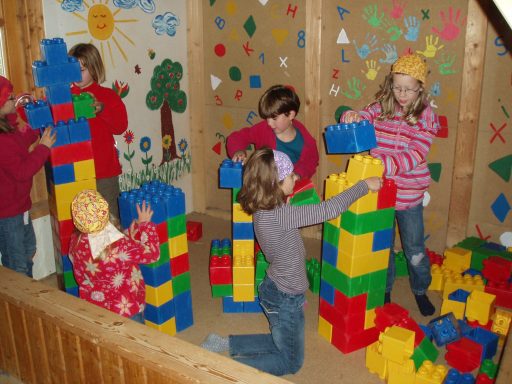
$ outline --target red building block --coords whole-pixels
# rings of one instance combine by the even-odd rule
[[[174,257],[170,259],[171,269],[171,275],[174,279],[174,277],[182,274],[189,271],[190,269],[189,259],[189,255],[188,253],[184,253],[184,254]]]
[[[480,366],[483,349],[482,345],[475,342],[463,336],[461,339],[451,343],[446,346],[447,351],[445,357],[446,362],[452,367],[464,373],[472,371]]]
[[[186,223],[187,235],[187,240],[192,241],[196,241],[202,238],[202,224],[201,222],[191,221],[187,221]]]
[[[384,179],[382,187],[378,193],[377,208],[378,209],[390,208],[394,208],[396,203],[396,198],[397,188],[393,179]]]
[[[479,373],[476,378],[475,384],[490,384],[495,383],[495,379],[492,379],[488,377],[485,373]]]
[[[167,226],[167,222],[165,221],[161,223],[156,225],[156,231],[158,235],[159,240],[159,244],[163,244],[167,242],[168,242],[169,238]]]
[[[487,330],[491,331],[492,327],[492,323],[493,323],[492,319],[488,321],[488,323],[484,325],[482,325],[477,321],[470,321],[466,319],[466,323],[473,328],[479,327]]]
[[[407,310],[395,303],[388,303],[383,306],[375,308],[376,315],[375,320],[375,324],[379,332],[383,332],[388,326],[396,325],[410,316]]]
[[[437,265],[442,266],[442,265],[444,261],[444,256],[435,252],[436,251],[432,251],[427,248],[426,251],[428,256],[430,260],[430,264],[432,265],[436,264]]]
[[[338,328],[333,327],[331,342],[333,345],[343,353],[349,353],[363,348],[369,345],[378,340],[380,332],[375,327],[371,328],[355,333],[348,333]]]
[[[58,104],[51,104],[50,108],[52,112],[53,119],[55,124],[59,121],[63,121],[66,122],[71,119],[75,118],[73,103],[71,101],[70,103]]]
[[[483,266],[482,273],[485,278],[490,281],[498,283],[507,282],[512,274],[512,261],[510,261],[498,256],[491,256],[483,261]]]
[[[226,255],[221,256],[211,256],[210,259],[209,271],[210,283],[212,285],[217,285],[232,284],[232,265],[231,258]]]
[[[305,178],[297,181],[296,182],[292,194],[288,197],[292,198],[294,195],[307,190],[310,189],[314,189],[314,184],[312,183],[310,179]]]
[[[496,295],[495,305],[507,308],[512,308],[512,284],[507,282],[501,283],[490,282],[485,286],[485,292]]]
[[[80,161],[92,159],[93,157],[92,146],[90,141],[83,141],[85,142],[76,143],[58,147],[52,147],[50,150],[50,163],[52,166],[56,166],[65,164],[69,164]]]

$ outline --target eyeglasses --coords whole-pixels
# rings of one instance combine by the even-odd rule
[[[397,94],[401,94],[403,92],[407,95],[412,95],[418,92],[421,88],[413,89],[397,87],[398,86],[391,86],[391,90],[395,93]]]

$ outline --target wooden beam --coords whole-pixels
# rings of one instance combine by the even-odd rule
[[[477,139],[481,97],[485,58],[485,53],[488,21],[484,10],[477,0],[469,0],[466,33],[466,38],[459,112],[453,171],[448,219],[448,229],[446,245],[451,246],[466,237],[471,203],[471,196],[473,184],[474,167]]]

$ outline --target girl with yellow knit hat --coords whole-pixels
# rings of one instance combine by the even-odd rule
[[[426,294],[431,281],[430,262],[425,250],[423,214],[423,199],[430,183],[430,174],[426,159],[439,126],[437,115],[433,111],[428,101],[425,87],[427,72],[427,65],[421,57],[415,54],[409,54],[401,57],[394,63],[376,95],[376,100],[361,111],[346,111],[339,120],[346,123],[357,122],[363,119],[369,120],[374,126],[377,140],[377,148],[370,150],[371,155],[382,160],[385,166],[385,177],[394,180],[397,187],[397,194],[395,215],[405,256],[408,264],[410,284],[420,311],[425,316],[433,315],[435,309]],[[390,302],[390,294],[395,277],[395,268],[393,247],[395,231],[393,227],[393,237],[388,272],[385,302]]]

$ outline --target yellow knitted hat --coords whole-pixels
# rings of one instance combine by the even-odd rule
[[[103,230],[109,222],[109,207],[107,202],[96,190],[83,190],[75,196],[72,202],[71,209],[74,223],[77,229],[83,233],[94,233]]]
[[[399,57],[392,67],[391,73],[400,73],[408,75],[421,82],[424,83],[426,82],[427,66],[425,62],[419,55],[415,54],[410,54]]]

